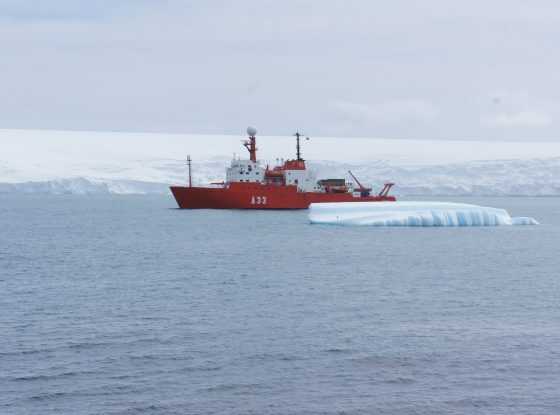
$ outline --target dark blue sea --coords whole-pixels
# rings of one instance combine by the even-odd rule
[[[308,225],[306,211],[179,211],[169,196],[88,196],[0,195],[0,414],[498,414],[560,414],[560,198],[465,198],[443,199],[506,208],[514,216],[534,216],[542,225],[483,228],[382,228]]]

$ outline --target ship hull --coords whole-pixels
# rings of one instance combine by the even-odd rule
[[[188,187],[174,186],[170,188],[172,193],[176,200],[179,207],[185,209],[307,209],[311,203],[334,202],[395,201],[394,196],[375,196],[355,197],[350,193],[334,193],[304,192],[298,191],[297,186],[281,186],[252,183],[231,183],[222,187]]]

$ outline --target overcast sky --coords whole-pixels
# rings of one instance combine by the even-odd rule
[[[252,123],[265,135],[291,134],[297,127],[314,136],[365,136],[395,138],[560,140],[560,1],[489,0],[335,1],[91,0],[0,0],[0,128],[28,128],[240,134]]]

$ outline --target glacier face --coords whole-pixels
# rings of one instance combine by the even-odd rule
[[[3,146],[0,156],[0,193],[52,193],[57,194],[126,193],[130,194],[167,193],[169,185],[178,185],[187,183],[186,155],[190,154],[193,159],[193,181],[196,186],[223,180],[233,152],[246,157],[239,143],[240,136],[219,136],[54,131],[0,130],[0,140]],[[310,160],[309,167],[317,171],[318,178],[347,177],[349,169],[365,184],[379,190],[385,181],[397,183],[392,193],[398,196],[474,196],[508,196],[560,196],[560,143],[512,142],[500,142],[405,140],[334,138],[317,137],[304,147],[304,155]],[[259,137],[259,156],[265,164],[275,165],[274,157],[293,158],[294,142],[284,137]]]
[[[374,189],[381,188],[383,181],[390,181],[396,183],[394,193],[399,196],[560,196],[560,157],[549,157],[551,158],[499,160],[475,160],[456,163],[439,163],[419,165],[403,165],[388,161],[381,161],[366,163],[344,163],[328,162],[310,163],[318,172],[320,177],[326,174],[343,175],[350,169],[362,182],[373,184]]]
[[[548,159],[477,161],[455,164],[412,166],[403,166],[384,161],[346,163],[331,161],[314,161],[307,164],[317,172],[319,178],[347,177],[349,169],[365,184],[373,185],[374,190],[380,189],[385,181],[397,183],[391,194],[402,196],[560,196],[560,158]],[[67,164],[67,174],[51,172],[47,167],[36,173],[30,174],[0,165],[0,193],[68,193],[79,194],[102,193],[151,194],[168,192],[168,185],[178,185],[187,183],[187,170],[184,160],[164,160],[146,159],[138,161],[107,164],[107,162],[76,164]],[[230,160],[226,157],[206,160],[196,160],[193,164],[193,184],[204,185],[213,181],[222,181],[225,175],[225,169]]]
[[[0,194],[5,193],[42,194],[61,195],[65,194],[82,195],[105,194],[169,194],[169,186],[165,183],[159,183],[129,180],[94,179],[79,177],[72,178],[58,179],[43,181],[30,181],[14,183],[0,183]]]
[[[535,225],[539,223],[534,219],[527,217],[512,218],[506,210],[497,208],[458,203],[438,202],[424,202],[409,201],[405,202],[358,202],[336,203],[315,203],[310,206],[309,215],[310,222],[314,224],[388,226],[440,227],[479,226],[524,225]]]

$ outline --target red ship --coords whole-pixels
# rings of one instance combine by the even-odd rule
[[[371,189],[362,185],[353,174],[349,171],[357,186],[347,183],[345,179],[331,179],[317,180],[315,174],[306,168],[305,160],[301,157],[300,144],[301,134],[296,133],[296,159],[288,160],[279,166],[263,168],[257,160],[256,129],[250,126],[247,130],[249,137],[244,143],[250,155],[248,160],[233,159],[226,171],[226,181],[206,187],[192,186],[190,157],[188,158],[189,176],[189,186],[174,186],[170,188],[180,208],[191,209],[307,209],[311,203],[330,202],[396,201],[395,197],[388,194],[394,183],[386,183],[378,194],[371,194]]]

